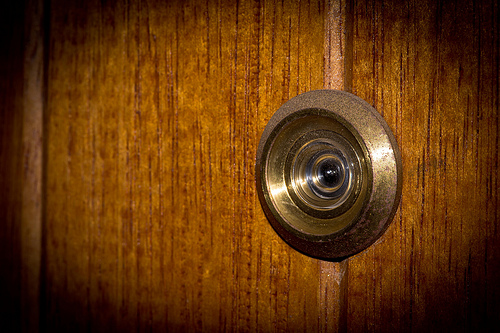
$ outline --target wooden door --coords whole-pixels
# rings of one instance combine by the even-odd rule
[[[9,323],[16,329],[52,331],[392,331],[475,331],[500,321],[500,260],[498,163],[499,115],[499,39],[498,4],[494,1],[284,1],[91,1],[71,2],[55,0],[26,2],[21,38],[26,43],[24,49],[11,38],[24,63],[3,72],[2,113],[2,242],[6,298],[1,302]],[[263,127],[281,104],[301,92],[324,88],[347,89],[370,103],[382,114],[397,138],[403,158],[404,180],[401,206],[385,235],[367,250],[339,263],[315,260],[293,250],[274,232],[264,216],[256,195],[254,169],[256,149]],[[30,135],[43,132],[43,145]],[[38,95],[33,105],[22,101]],[[36,45],[29,32],[44,42]],[[35,81],[33,90],[24,88]]]

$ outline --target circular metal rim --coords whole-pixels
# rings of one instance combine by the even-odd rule
[[[371,191],[371,166],[366,147],[352,133],[353,129],[349,129],[341,122],[346,122],[332,112],[322,109],[302,109],[284,118],[273,130],[263,148],[263,156],[266,156],[266,163],[262,165],[263,175],[262,179],[267,186],[262,187],[269,208],[276,219],[284,228],[300,238],[311,241],[324,243],[330,241],[333,235],[342,230],[347,229],[362,209],[360,205],[364,205],[366,200],[359,200],[360,197],[366,199],[366,193]],[[351,208],[343,205],[327,211],[315,210],[311,212],[306,211],[290,200],[293,189],[283,184],[284,173],[288,174],[288,163],[283,160],[293,154],[291,147],[295,146],[296,140],[301,138],[303,133],[310,132],[318,133],[318,129],[328,129],[328,131],[338,131],[353,147],[365,162],[359,164],[363,170],[360,190],[356,195],[359,199],[353,199]],[[279,168],[272,168],[273,164]]]
[[[369,104],[360,98],[348,92],[333,90],[315,90],[296,96],[281,106],[271,118],[264,130],[257,151],[255,172],[258,196],[262,207],[269,221],[275,230],[286,242],[299,251],[313,257],[330,260],[340,260],[364,250],[378,239],[385,231],[391,223],[399,205],[402,189],[402,165],[400,152],[395,137],[387,124],[379,113]],[[299,237],[280,223],[279,215],[273,205],[266,188],[265,172],[266,152],[264,148],[276,127],[282,120],[296,112],[308,109],[314,109],[325,110],[332,113],[366,148],[370,162],[372,174],[370,198],[354,222],[348,227],[333,235],[328,240],[320,239]]]

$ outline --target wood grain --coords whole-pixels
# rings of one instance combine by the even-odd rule
[[[42,306],[46,330],[128,330],[261,331],[287,330],[308,331],[331,331],[338,327],[342,266],[312,259],[294,251],[280,239],[267,222],[256,197],[254,173],[255,154],[261,132],[269,119],[282,103],[301,92],[321,88],[333,79],[341,86],[337,72],[325,73],[324,62],[326,16],[341,2],[273,2],[193,1],[165,4],[159,1],[123,3],[119,2],[74,4],[52,1],[48,96],[45,250],[45,300]],[[325,58],[329,69],[343,68],[339,54]],[[342,33],[339,29],[330,32],[331,43],[339,43]]]
[[[404,179],[402,202],[394,221],[382,241],[349,261],[348,319],[350,331],[482,331],[499,323],[500,241],[498,231],[499,215],[498,156],[499,124],[499,40],[498,3],[494,1],[453,2],[413,1],[402,3],[387,1],[358,1],[354,6],[353,92],[373,105],[382,114],[397,137],[403,157]]]
[[[500,46],[498,4],[494,1],[335,1],[303,2],[161,1],[50,2],[50,40],[41,43],[41,1],[2,5],[0,68],[0,270],[0,312],[6,329],[36,331],[38,310],[41,318],[40,331],[284,331],[476,331],[500,323],[500,258],[498,169]],[[254,178],[255,152],[261,131],[280,104],[302,92],[323,87],[350,90],[376,107],[396,135],[403,156],[404,174],[403,199],[395,220],[381,240],[365,251],[341,263],[319,261],[295,252],[277,236],[265,219],[255,193]],[[45,106],[43,178],[41,174],[41,112]],[[41,189],[43,193],[43,244],[40,252],[40,235]],[[48,66],[46,88],[42,79],[44,66]],[[42,67],[43,46],[49,55]]]
[[[40,0],[27,0],[25,4],[24,53],[24,63],[23,118],[22,156],[23,160],[22,172],[23,176],[22,189],[22,205],[20,234],[21,240],[21,303],[22,331],[27,332],[37,332],[39,328],[40,296],[42,245],[42,202],[43,116],[45,105],[45,25],[45,17],[44,2]]]

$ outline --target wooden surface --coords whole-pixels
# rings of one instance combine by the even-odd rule
[[[341,27],[324,29],[340,22],[325,14],[341,16],[340,5],[317,2],[188,2],[164,4],[158,1],[125,4],[85,2],[81,7],[62,1],[52,1],[48,93],[46,213],[45,218],[45,292],[43,306],[46,329],[64,331],[130,329],[144,331],[168,328],[176,330],[291,330],[316,331],[337,329],[339,320],[342,265],[311,259],[291,249],[274,232],[265,218],[256,195],[254,173],[255,154],[261,132],[274,111],[285,101],[301,92],[322,88],[324,84],[342,85],[343,62],[338,50],[331,50],[325,62],[325,35],[335,45],[342,34]]]
[[[39,327],[41,262],[42,244],[42,204],[43,124],[43,113],[45,105],[45,88],[46,82],[44,58],[45,54],[45,39],[44,4],[43,0],[27,0],[25,12],[24,44],[23,107],[23,165],[21,170],[23,175],[22,190],[21,237],[21,304],[22,330],[26,332],[37,332]]]
[[[2,50],[1,74],[0,267],[0,311],[15,330],[35,331],[36,324],[25,324],[40,313],[42,331],[214,331],[479,331],[500,321],[500,261],[498,161],[500,72],[498,6],[494,0],[456,3],[427,1],[283,2],[190,1],[184,2],[78,2],[50,1],[50,37],[46,44],[47,83],[33,86],[37,63],[25,62],[42,49],[27,35],[38,24],[23,17],[38,17],[31,4],[3,11],[12,20],[2,21],[9,51]],[[401,149],[404,168],[403,199],[394,221],[382,239],[365,251],[339,264],[309,258],[287,247],[266,221],[255,193],[254,164],[258,139],[271,114],[285,101],[301,92],[324,87],[350,90],[376,107],[393,130]],[[26,97],[42,96],[46,90],[43,177],[27,170],[36,170],[41,150],[36,127],[37,107],[27,107]],[[40,251],[36,234],[38,186],[43,178],[43,243]],[[40,296],[36,288],[36,262],[41,259]]]
[[[354,5],[353,64],[353,92],[373,105],[382,114],[397,137],[403,158],[404,178],[401,206],[383,240],[349,261],[348,312],[349,329],[353,331],[477,331],[486,330],[488,323],[497,326],[500,320],[500,259],[498,166],[499,114],[499,20],[498,3],[494,1],[463,1],[453,2],[413,1],[404,4],[363,0]]]

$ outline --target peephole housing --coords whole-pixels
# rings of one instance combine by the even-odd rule
[[[261,204],[272,226],[285,241],[298,250],[311,256],[331,260],[339,260],[363,250],[381,236],[390,223],[399,203],[401,192],[402,169],[400,153],[395,139],[388,126],[376,110],[363,100],[347,92],[331,90],[319,90],[302,94],[285,103],[273,116],[264,130],[258,147],[256,167],[256,183]]]

